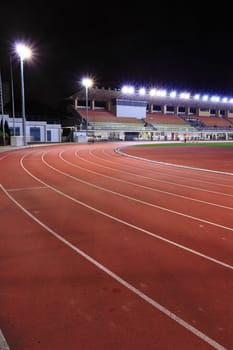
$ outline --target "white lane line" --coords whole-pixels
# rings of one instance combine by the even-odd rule
[[[174,167],[181,167],[185,168],[186,166],[184,165],[178,165],[170,163],[161,162],[144,158],[140,157],[136,158],[138,157],[132,155],[131,158],[135,158],[134,157],[140,161],[143,160],[146,162],[152,163],[157,163],[160,165],[165,166],[163,165],[168,166],[170,165]],[[193,178],[194,181],[204,183],[215,185],[219,185],[220,184],[212,181],[213,180],[210,181],[209,173],[207,173],[208,177],[208,181],[204,179],[205,178],[200,179],[196,177]],[[183,176],[181,174],[177,175],[177,173],[172,173],[172,178],[177,177],[175,178],[187,180],[187,176],[190,180],[190,175],[192,173],[192,175],[196,175],[195,172],[191,172],[189,171],[188,173],[189,175]],[[211,172],[213,171],[206,169],[192,167],[187,166],[187,170],[197,170]],[[120,149],[118,150],[123,153],[122,148],[127,148],[128,146],[129,145],[125,145],[125,147],[122,147],[122,144],[121,146],[111,150],[119,156],[117,150]],[[233,186],[229,184],[221,184],[222,187],[233,188]],[[106,148],[103,149],[103,154],[108,156],[111,160],[111,155],[106,154]],[[163,174],[164,170],[160,170],[156,169],[157,174]],[[104,160],[107,162],[115,163],[105,158],[96,157]],[[124,155],[126,159],[128,155],[130,157],[131,156],[126,153],[121,154]],[[132,168],[133,166],[126,164]],[[90,154],[95,155],[93,153],[89,152]],[[232,174],[233,176],[233,173],[230,172],[230,174]],[[229,174],[229,173],[228,171],[227,174]]]
[[[65,152],[63,151],[59,153],[59,158],[60,158],[66,163],[74,167],[90,173],[93,174],[119,182],[131,185],[137,187],[142,188],[147,190],[164,194],[169,195],[176,197],[185,199],[196,202],[218,207],[230,210],[233,210],[233,207],[230,207],[214,203],[201,200],[195,198],[182,195],[171,192],[166,191],[157,189],[155,188],[142,185],[129,181],[124,180],[122,179],[107,175],[82,167],[76,164],[70,162],[65,159],[61,154]]]
[[[175,167],[191,169],[191,170],[204,171],[202,172],[215,173],[220,174],[233,176],[233,173],[231,172],[227,172],[215,170],[208,169],[195,167],[182,165],[159,161],[153,160],[148,159],[136,156],[131,155],[123,152],[120,147],[119,147],[115,149],[115,152],[124,156],[126,156],[140,160],[146,161],[158,164],[166,165]]]
[[[122,278],[90,256],[78,248],[42,222],[32,214],[12,197],[0,183],[0,186],[5,194],[26,214],[33,220],[60,241],[83,257],[84,258],[122,285],[135,294],[143,300],[148,303],[161,312],[170,318],[202,340],[210,345],[214,348],[218,350],[227,350],[227,349],[205,334],[185,321],[175,314],[170,311],[166,308],[142,292]]]
[[[47,186],[39,186],[35,187],[29,187],[15,188],[7,189],[8,192],[25,191],[30,190],[47,189]]]
[[[0,350],[10,350],[10,349],[4,336],[0,328]]]
[[[102,191],[107,192],[120,197],[125,198],[129,200],[134,201],[143,205],[149,206],[153,208],[155,208],[177,215],[193,220],[200,222],[217,227],[219,228],[228,230],[233,232],[233,228],[222,225],[190,215],[186,214],[170,209],[157,205],[144,201],[131,197],[127,195],[124,195],[118,192],[113,191],[80,179],[64,172],[54,167],[46,162],[44,158],[45,153],[43,153],[42,156],[42,160],[44,164],[55,171],[59,173],[76,181],[80,182],[84,184]]]
[[[193,186],[181,184],[173,181],[163,180],[146,176],[140,174],[136,174],[131,172],[114,168],[97,163],[86,159],[80,156],[79,152],[75,152],[75,155],[80,159],[85,162],[87,162],[93,164],[102,168],[110,169],[121,173],[133,175],[135,177],[137,177],[149,180],[155,182],[163,183],[175,186],[180,187],[186,188],[209,193],[217,194],[221,196],[224,196],[233,197],[233,194],[226,193],[215,191]],[[202,183],[206,183],[212,185],[219,185],[219,183],[218,183],[207,181],[196,179],[194,179],[194,181],[198,181]],[[92,153],[90,153],[91,156],[98,159],[103,160],[103,158],[99,157]],[[175,177],[182,178],[186,180],[187,180],[187,178],[180,176],[175,175]],[[226,187],[233,187],[228,185],[220,184],[221,186]],[[113,163],[113,162],[104,159],[104,161],[108,162]],[[132,167],[132,166],[127,164],[127,167],[133,168]],[[136,168],[134,167],[133,167],[134,170]]]
[[[100,210],[80,201],[77,199],[57,189],[46,183],[34,175],[27,169],[24,167],[23,160],[26,155],[25,155],[21,158],[20,163],[25,172],[35,179],[39,182],[51,189],[51,190],[76,203],[97,213],[122,224],[153,237],[165,242],[178,248],[180,248],[190,253],[198,256],[217,264],[222,266],[233,270],[233,266],[211,257],[205,255],[199,252],[187,247],[167,239],[142,228],[125,221],[120,219]]]

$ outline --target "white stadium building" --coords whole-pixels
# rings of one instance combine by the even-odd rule
[[[187,139],[210,140],[233,140],[233,98],[226,97],[212,96],[196,94],[192,95],[186,92],[169,91],[154,88],[149,90],[141,88],[136,89],[130,86],[125,86],[121,89],[108,89],[95,87],[91,87],[87,89],[84,87],[70,97],[72,101],[73,108],[77,116],[77,120],[83,121],[79,124],[77,123],[77,131],[83,131],[88,124],[88,136],[97,140],[181,140]]]
[[[69,102],[69,117],[62,120],[60,124],[49,124],[45,121],[26,121],[25,131],[26,135],[23,135],[24,129],[22,118],[13,118],[6,115],[0,116],[0,122],[3,126],[7,121],[10,131],[12,145],[18,145],[23,143],[23,136],[26,143],[75,142],[118,140],[178,141],[189,140],[233,140],[233,97],[226,97],[197,94],[191,94],[187,92],[178,92],[155,88],[148,89],[125,86],[121,89],[116,89],[82,86],[77,92],[67,98]]]

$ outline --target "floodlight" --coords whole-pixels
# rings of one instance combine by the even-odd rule
[[[32,54],[31,49],[27,46],[21,43],[17,43],[15,49],[16,47],[16,51],[20,58],[22,60],[31,58]]]
[[[87,77],[86,77],[82,79],[82,84],[85,88],[86,102],[86,130],[87,142],[88,140],[88,90],[93,84],[93,80]]]
[[[156,91],[156,95],[160,97],[166,97],[167,93],[167,91],[163,89],[160,90],[160,89]]]
[[[83,78],[82,80],[82,84],[85,88],[89,88],[92,87],[93,83],[93,80],[89,78],[85,77],[87,78]]]
[[[134,87],[132,86],[127,85],[123,86],[121,90],[123,94],[124,93],[129,94],[133,94],[135,91]]]
[[[181,92],[183,93],[180,93],[179,97],[183,99],[189,99],[190,97],[190,93],[185,92]]]
[[[176,91],[171,91],[170,93],[170,97],[173,98],[175,98],[177,94]]]
[[[154,89],[151,89],[149,93],[151,97],[152,96],[155,96],[156,94],[156,89],[152,88]]]
[[[211,99],[212,102],[219,102],[220,98],[219,96],[212,96]]]
[[[141,95],[145,95],[146,93],[146,89],[144,88],[140,88],[139,91],[140,96]]]
[[[20,59],[21,79],[21,85],[22,105],[22,113],[23,133],[23,137],[24,145],[26,145],[26,125],[25,106],[24,79],[24,60],[29,59],[32,55],[31,49],[29,47],[22,43],[17,43],[15,46],[16,53],[17,53]]]

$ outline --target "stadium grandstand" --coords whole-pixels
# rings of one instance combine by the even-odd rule
[[[76,133],[82,133],[86,131],[90,140],[182,140],[233,140],[233,98],[203,95],[196,94],[192,95],[186,92],[178,93],[172,90],[169,94],[166,90],[154,89],[135,89],[127,85],[121,89],[108,89],[96,87],[89,87],[88,92],[84,85],[78,92],[68,98],[72,101],[69,112],[70,117],[64,120],[63,128],[67,128]]]

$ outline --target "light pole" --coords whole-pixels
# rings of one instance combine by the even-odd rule
[[[30,58],[32,53],[31,54],[31,49],[25,45],[20,43],[19,42],[16,46],[16,51],[20,59],[21,80],[21,85],[22,105],[22,113],[23,133],[23,144],[26,145],[26,125],[25,106],[25,102],[24,83],[24,60]]]
[[[2,121],[2,126],[3,140],[3,144],[5,147],[5,128],[4,113],[4,109],[3,92],[2,80],[1,73],[1,69],[0,72],[0,99],[1,107],[2,119],[1,123]]]
[[[10,69],[11,85],[11,92],[12,108],[13,124],[13,136],[15,136],[15,114],[14,97],[14,87],[13,78],[12,61],[12,57],[10,54]]]
[[[87,142],[88,140],[88,88],[90,88],[93,84],[93,80],[87,77],[82,79],[82,84],[85,88],[86,104],[86,130]]]

